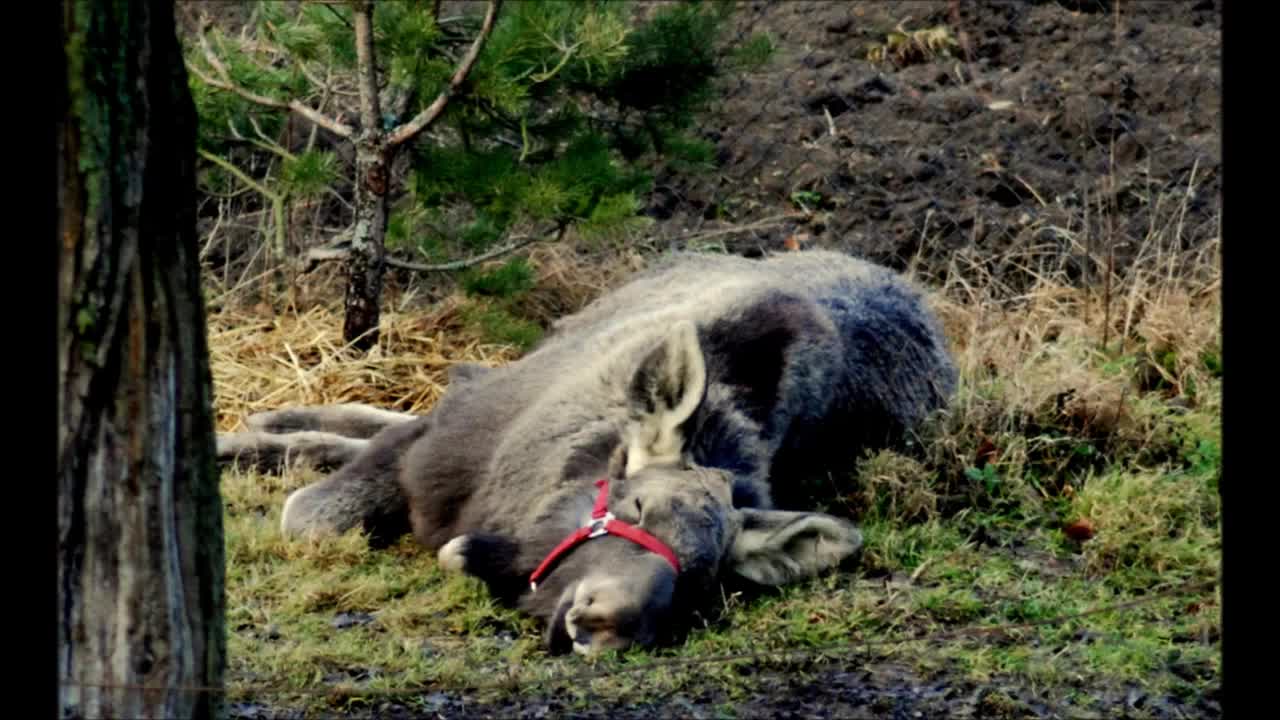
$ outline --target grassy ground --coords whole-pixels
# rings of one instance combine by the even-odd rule
[[[1029,292],[1012,297],[977,269],[934,281],[934,302],[954,341],[963,381],[953,407],[933,422],[910,448],[868,456],[852,474],[818,490],[815,502],[857,518],[866,532],[866,553],[849,570],[764,594],[725,590],[722,613],[676,648],[587,661],[545,657],[535,624],[495,605],[476,581],[445,575],[407,540],[387,551],[369,551],[358,536],[305,543],[283,541],[277,531],[281,503],[288,492],[317,478],[303,471],[279,477],[230,472],[224,476],[232,701],[349,713],[393,698],[410,709],[430,710],[432,692],[462,690],[477,700],[555,695],[567,709],[714,690],[715,711],[726,716],[750,714],[739,702],[770,672],[818,677],[834,669],[890,663],[916,677],[1024,687],[1056,712],[1106,711],[1102,691],[1128,693],[1130,715],[1207,714],[1220,685],[1219,516],[1221,358],[1215,247],[1194,256],[1156,253],[1105,289],[1079,290],[1047,271]],[[506,362],[519,354],[467,321],[470,299],[453,299],[424,314],[394,313],[385,319],[386,348],[375,358],[349,359],[337,348],[338,314],[324,307],[267,321],[225,310],[211,318],[221,429],[231,429],[245,410],[351,399],[424,412],[444,389],[444,371],[450,361]],[[562,308],[575,274],[544,261],[529,306]],[[1034,711],[1027,696],[984,695],[985,711],[1010,718]]]

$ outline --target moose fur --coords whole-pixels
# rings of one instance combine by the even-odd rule
[[[253,416],[248,431],[219,437],[220,458],[274,467],[292,460],[338,467],[328,478],[294,492],[285,502],[281,530],[292,536],[362,529],[380,543],[410,532],[447,568],[482,578],[496,596],[545,620],[550,650],[583,652],[663,642],[726,572],[760,584],[782,584],[833,568],[860,550],[861,536],[849,521],[797,507],[803,480],[847,467],[861,451],[898,442],[951,395],[957,378],[939,327],[914,285],[887,269],[835,252],[809,251],[755,260],[725,255],[678,254],[556,324],[541,344],[521,359],[499,369],[460,364],[451,374],[451,388],[428,415],[417,417],[354,405],[291,408]],[[618,518],[644,528],[670,546],[680,559],[680,575],[660,556],[610,534],[587,542],[565,557],[534,591],[527,578],[549,550],[589,519],[598,479],[609,477],[609,508]]]

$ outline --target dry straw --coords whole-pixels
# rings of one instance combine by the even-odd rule
[[[341,339],[342,317],[340,309],[326,305],[266,318],[252,311],[226,309],[210,316],[211,365],[214,379],[218,431],[236,430],[246,414],[287,406],[355,402],[409,412],[426,412],[445,390],[448,366],[459,360],[493,366],[508,362],[515,354],[512,348],[481,343],[458,319],[458,300],[451,298],[424,312],[384,312],[379,346],[367,355],[355,353]]]
[[[342,339],[341,288],[335,287],[326,292],[309,291],[309,295],[336,298],[301,309],[294,307],[274,315],[258,304],[222,302],[209,318],[210,345],[218,432],[239,430],[246,414],[288,406],[354,402],[413,413],[427,412],[446,389],[448,367],[461,361],[494,367],[512,361],[519,353],[510,346],[484,342],[477,331],[465,324],[461,310],[467,299],[456,292],[430,304],[388,301],[381,318],[379,346],[366,355],[352,351]],[[542,245],[527,253],[537,280],[537,288],[521,299],[522,314],[548,324],[555,318],[574,311],[644,265],[637,253],[624,250],[583,252],[568,245]]]

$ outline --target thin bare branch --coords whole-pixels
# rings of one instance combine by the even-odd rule
[[[374,131],[380,123],[380,113],[373,45],[373,31],[372,26],[373,4],[367,1],[355,5],[353,16],[360,96],[360,115],[362,125],[366,132]]]
[[[329,82],[332,78],[332,70],[327,67],[325,82],[321,85],[322,89],[322,93],[318,105],[318,110],[323,112],[333,90],[329,87]],[[309,152],[314,148],[318,134],[318,126],[313,124],[309,132],[305,151]]]
[[[399,261],[387,261],[395,267],[420,272],[444,272],[464,269],[501,256],[546,238],[552,233],[549,231],[544,233],[525,236],[516,236],[514,241],[506,245],[468,259],[433,265],[423,265]],[[559,242],[567,229],[567,225],[560,225],[554,234],[554,239]]]
[[[197,37],[205,58],[221,79],[211,77],[189,61],[186,68],[209,86],[236,93],[248,101],[262,106],[293,111],[315,124],[343,137],[349,137],[354,133],[351,127],[324,115],[295,99],[287,102],[256,94],[234,82],[226,68],[210,46],[203,30],[197,30]]]
[[[786,213],[779,215],[765,218],[750,224],[734,226],[705,231],[685,236],[680,239],[687,241],[694,240],[702,240],[719,236],[734,234],[741,232],[750,232],[767,229],[783,225],[787,220],[793,220],[803,217],[803,213]]]
[[[449,84],[431,104],[410,121],[398,127],[388,135],[387,142],[389,147],[394,147],[413,138],[437,119],[468,76],[492,30],[503,0],[490,0],[484,20],[477,36],[459,64]]]
[[[188,65],[188,69],[207,85],[236,93],[250,102],[268,107],[291,110],[318,126],[322,127],[342,137],[350,137],[353,132],[351,127],[318,112],[296,100],[286,102],[256,94],[231,82],[224,82],[208,76],[193,65]]]
[[[349,256],[349,250],[341,248],[320,247],[309,249],[304,257],[305,264],[298,274],[306,274],[311,272],[322,263],[334,261],[345,261]]]
[[[218,156],[202,149],[198,149],[197,153],[202,157],[214,163],[241,181],[242,183],[274,201],[279,199],[280,195],[254,179],[233,164]]]
[[[431,265],[413,263],[388,256],[384,257],[384,261],[388,266],[415,272],[449,272],[465,269],[502,256],[552,235],[552,230],[540,234],[516,235],[514,240],[506,245],[466,259],[444,263]],[[305,256],[306,265],[301,272],[308,273],[321,263],[335,261],[345,261],[350,255],[348,248],[323,247],[310,249]],[[567,230],[567,225],[559,225],[554,232],[554,240],[559,241]]]
[[[347,26],[348,28],[353,30],[351,22],[340,13],[335,10],[332,3],[323,3],[326,9],[333,15]]]

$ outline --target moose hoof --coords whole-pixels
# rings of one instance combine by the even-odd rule
[[[437,554],[437,559],[440,567],[446,571],[460,573],[465,571],[466,561],[465,555],[468,539],[465,534],[454,538],[441,547]]]

